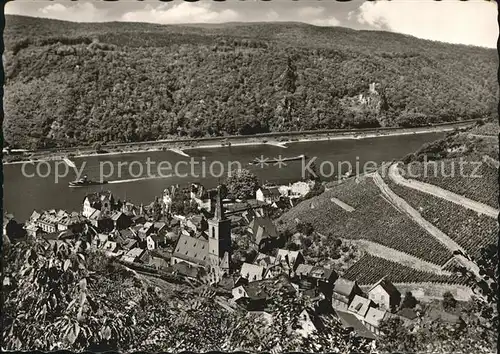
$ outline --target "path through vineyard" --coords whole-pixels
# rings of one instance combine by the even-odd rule
[[[384,181],[378,172],[371,175],[375,183],[379,188],[383,196],[385,196],[390,203],[400,211],[407,215],[417,224],[443,244],[452,252],[456,251],[460,251],[464,254],[468,253],[458,244],[442,231],[422,217],[420,213],[412,207],[403,199],[393,192]],[[456,259],[475,274],[479,276],[479,270],[477,266],[474,262],[470,261],[464,257],[460,257]]]
[[[430,194],[437,197],[485,215],[492,218],[497,219],[499,212],[498,210],[487,205],[470,199],[433,185],[415,180],[402,177],[399,171],[397,164],[392,164],[389,169],[389,176],[395,183],[404,187],[414,189],[424,193]]]

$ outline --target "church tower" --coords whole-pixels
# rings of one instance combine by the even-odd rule
[[[223,272],[228,272],[229,270],[230,257],[231,253],[231,221],[225,217],[221,194],[220,185],[217,188],[217,196],[215,210],[215,214],[213,218],[208,220],[209,248],[209,255],[210,265],[217,268],[220,267]]]

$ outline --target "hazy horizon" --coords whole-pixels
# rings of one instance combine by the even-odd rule
[[[5,14],[86,23],[119,22],[146,23],[165,25],[211,25],[255,23],[299,23],[323,27],[342,27],[357,30],[386,31],[445,43],[469,45],[490,48],[496,48],[498,29],[496,11],[496,2],[483,0],[462,2],[456,0],[411,2],[403,0],[367,2],[354,1],[345,3],[314,1],[292,2],[277,0],[271,2],[253,1],[223,2],[204,1],[194,2],[172,2],[166,3],[146,1],[138,2],[120,2],[118,6],[112,2],[82,1],[77,2],[53,1],[48,2],[34,1],[15,1],[7,3],[5,7]]]

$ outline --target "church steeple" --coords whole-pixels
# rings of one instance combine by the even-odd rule
[[[222,199],[221,191],[221,187],[220,184],[217,188],[216,204],[215,209],[214,220],[223,220],[225,219],[224,210]]]

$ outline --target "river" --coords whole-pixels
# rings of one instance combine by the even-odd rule
[[[80,211],[85,194],[93,191],[110,190],[117,198],[135,203],[149,203],[166,188],[173,184],[185,185],[198,180],[209,188],[216,186],[218,182],[225,180],[225,175],[219,174],[240,165],[256,174],[261,182],[280,183],[287,183],[300,180],[307,163],[300,161],[286,162],[286,166],[277,164],[249,165],[249,162],[261,157],[271,159],[292,157],[304,154],[309,158],[315,158],[316,172],[322,172],[323,180],[331,180],[348,171],[350,162],[354,173],[367,162],[372,161],[378,164],[400,158],[416,150],[423,144],[441,138],[445,133],[434,133],[355,139],[288,143],[286,148],[269,145],[254,145],[211,148],[197,148],[185,150],[190,158],[171,151],[146,152],[112,155],[105,155],[71,159],[76,164],[76,171],[60,161],[49,161],[38,164],[25,164],[23,173],[23,164],[12,164],[4,165],[4,211],[14,215],[18,221],[25,221],[34,210],[59,209]],[[100,179],[101,174],[110,184],[77,188],[69,188],[68,183],[77,177],[78,170],[92,179]],[[56,165],[60,177],[56,179]]]

